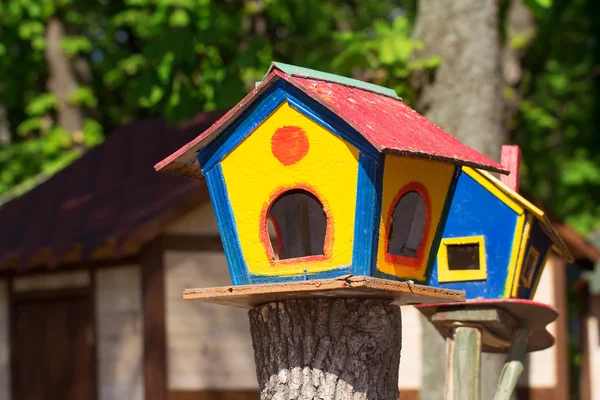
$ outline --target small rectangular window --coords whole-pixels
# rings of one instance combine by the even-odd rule
[[[442,239],[438,253],[438,282],[457,282],[483,280],[487,279],[487,272],[485,246],[485,240],[484,236],[470,236],[472,237],[446,238]]]
[[[481,269],[479,253],[480,250],[478,242],[474,244],[456,244],[447,246],[448,262],[448,268],[451,270],[476,270]]]
[[[522,271],[521,278],[524,283],[526,287],[530,287],[532,283],[535,274],[539,259],[539,251],[533,247],[530,247],[525,260]]]

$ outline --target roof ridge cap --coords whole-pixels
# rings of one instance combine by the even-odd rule
[[[403,102],[403,100],[393,89],[357,79],[331,73],[293,65],[277,62],[272,62],[264,77],[266,77],[275,69],[289,76],[299,78],[327,82],[360,90],[373,93],[379,95]]]

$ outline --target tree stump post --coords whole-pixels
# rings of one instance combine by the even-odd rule
[[[275,399],[331,399],[340,400],[345,399],[396,400],[398,396],[398,373],[401,345],[401,315],[399,307],[386,300],[351,298],[276,301],[257,306],[249,311],[250,326],[254,350],[258,381],[262,400]]]

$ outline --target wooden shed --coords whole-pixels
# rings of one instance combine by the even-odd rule
[[[0,395],[0,399],[29,400],[55,399],[142,400],[236,398],[258,398],[253,357],[245,312],[237,309],[215,309],[210,306],[182,301],[182,289],[199,285],[218,286],[230,283],[221,242],[204,182],[155,173],[153,163],[175,150],[212,124],[221,114],[201,114],[181,128],[170,127],[162,120],[146,120],[124,127],[72,165],[27,194],[0,209]]]
[[[0,400],[90,399],[105,400],[247,400],[259,398],[247,318],[243,310],[182,301],[183,288],[231,284],[214,214],[204,182],[155,173],[153,164],[197,136],[221,116],[204,113],[177,130],[159,119],[137,122],[114,133],[107,141],[37,188],[0,209]],[[530,397],[562,399],[569,382],[566,351],[568,336],[566,319],[562,318],[550,328],[557,338],[557,346],[530,357],[527,385],[521,391]],[[414,361],[403,365],[400,385],[402,400],[418,399],[422,367],[419,334],[405,335],[402,358]],[[569,267],[561,259],[550,257],[536,299],[554,304],[566,316],[565,275]],[[577,260],[599,260],[600,252],[562,223],[554,225]],[[418,313],[407,307],[403,317],[418,330]]]

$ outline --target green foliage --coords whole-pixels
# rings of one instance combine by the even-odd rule
[[[395,87],[402,93],[407,93],[403,78],[419,65],[411,64],[409,58],[415,45],[408,38],[410,27],[406,15],[390,19],[391,10],[412,12],[414,5],[408,4],[401,10],[394,0],[384,0],[370,3],[357,0],[336,0],[325,2],[318,0],[137,0],[77,2],[70,0],[9,0],[0,4],[0,103],[5,109],[14,132],[11,145],[0,147],[0,194],[19,184],[17,193],[35,184],[38,174],[51,174],[63,167],[88,148],[101,142],[106,132],[137,119],[149,116],[164,116],[173,122],[181,122],[204,110],[227,109],[244,96],[262,76],[273,59],[329,71],[362,77]],[[68,103],[78,107],[84,119],[82,132],[67,132],[57,123],[60,104],[55,94],[48,92],[49,69],[46,60],[46,27],[52,18],[60,20],[66,33],[59,45],[71,64],[80,85],[66,98]],[[384,79],[365,75],[369,71],[384,68],[392,70]],[[84,79],[80,73],[82,63],[89,72]]]
[[[360,0],[136,0],[77,2],[70,0],[9,0],[0,3],[0,104],[6,112],[13,135],[11,144],[0,147],[0,194],[7,192],[21,193],[39,182],[39,175],[52,174],[104,139],[104,135],[117,127],[148,116],[164,116],[174,123],[186,120],[202,110],[228,109],[260,80],[272,59],[366,80],[395,89],[410,104],[416,99],[409,77],[417,71],[434,70],[441,61],[436,57],[415,61],[412,54],[423,45],[410,39],[416,0],[385,0],[368,2]],[[521,87],[505,90],[505,98],[520,99],[518,115],[512,125],[513,139],[524,152],[523,187],[584,232],[597,225],[600,217],[600,136],[595,132],[600,123],[600,87],[599,78],[600,4],[595,0],[525,0],[536,16],[537,32],[529,32],[507,44],[516,50],[529,46]],[[55,95],[48,91],[49,70],[46,61],[46,28],[52,17],[60,20],[66,32],[59,46],[67,56],[80,85],[66,98],[68,103],[79,108],[83,119],[83,132],[67,132],[56,122],[61,105]]]
[[[513,128],[513,140],[522,147],[525,166],[523,170],[523,188],[542,201],[553,211],[584,233],[597,226],[600,220],[600,138],[597,132],[600,121],[600,84],[598,70],[600,63],[600,4],[595,0],[555,0],[545,8],[534,7],[538,32],[526,59],[522,85],[519,89],[522,99]]]
[[[410,40],[411,23],[407,14],[395,17],[392,22],[380,20],[374,22],[372,30],[357,32],[341,32],[337,36],[345,49],[332,60],[332,65],[340,74],[349,75],[358,70],[364,74],[371,73],[362,77],[362,78],[393,89],[408,102],[413,102],[414,89],[409,86],[407,78],[417,70],[434,69],[439,65],[440,60],[437,56],[423,60],[413,60],[413,51],[422,48],[422,43]]]

